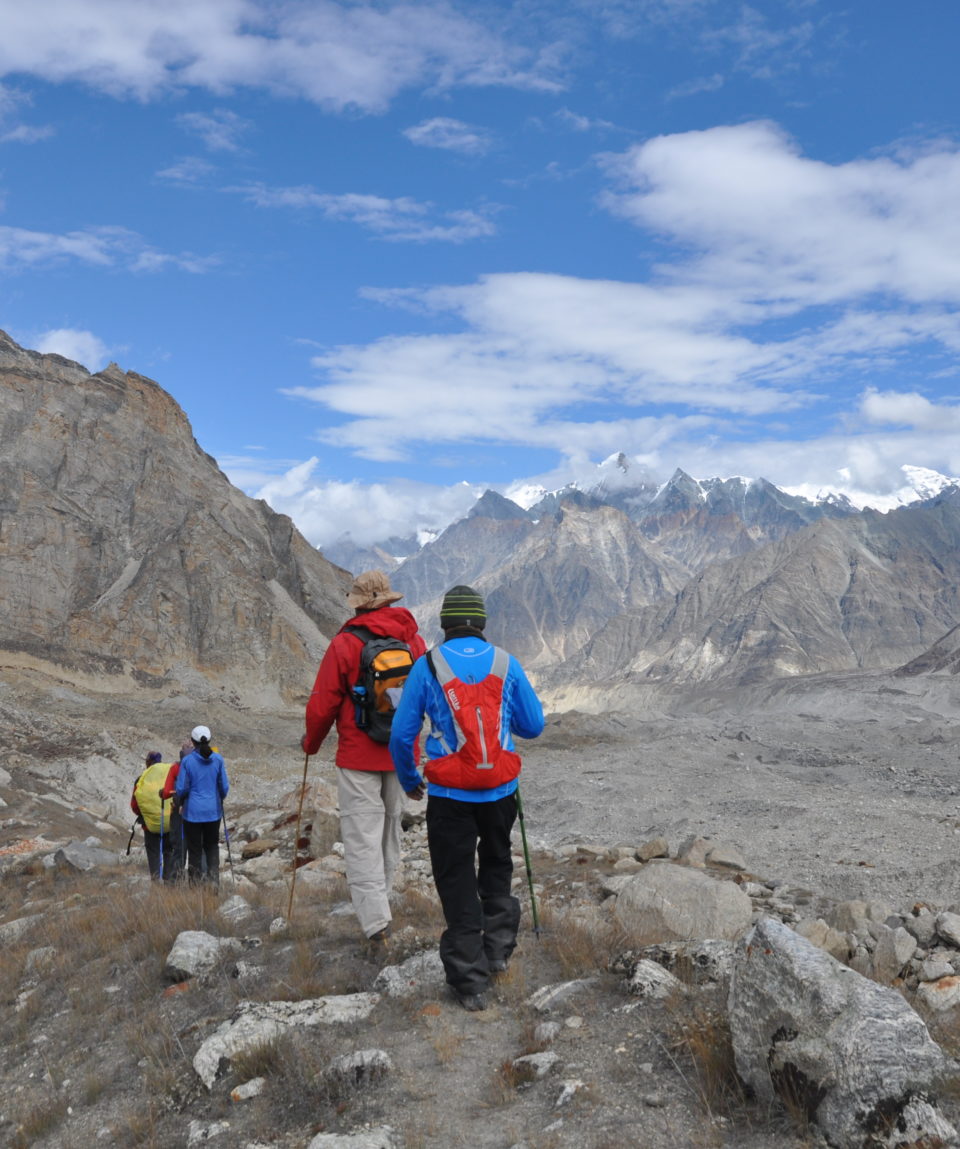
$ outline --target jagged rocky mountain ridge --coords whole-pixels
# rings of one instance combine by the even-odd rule
[[[330,565],[300,534],[289,519],[237,490],[196,443],[183,410],[156,382],[113,365],[95,374],[59,356],[25,350],[0,331],[0,539],[0,593],[6,606],[0,626],[0,648],[23,661],[165,689],[186,689],[199,698],[213,689],[247,701],[278,702],[307,690],[318,657],[343,618],[347,573]]]
[[[476,585],[488,598],[491,638],[506,643],[550,684],[627,679],[682,681],[737,681],[875,667],[897,667],[919,656],[960,621],[958,546],[960,539],[960,488],[946,483],[935,496],[886,513],[857,510],[847,499],[826,497],[817,502],[784,493],[767,481],[735,479],[697,482],[680,470],[646,501],[633,500],[630,514],[603,501],[598,493],[577,492],[528,511],[489,491],[467,517],[456,522],[394,570],[393,578],[428,630],[435,630],[440,597],[448,586],[463,581]]]

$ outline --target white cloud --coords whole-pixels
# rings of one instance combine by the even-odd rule
[[[157,172],[157,177],[169,180],[175,183],[190,184],[195,184],[207,178],[215,169],[213,165],[203,158],[197,157],[184,157],[168,167]]]
[[[491,134],[484,129],[474,127],[459,120],[446,117],[436,117],[424,121],[405,130],[403,134],[410,142],[416,145],[458,152],[469,155],[481,155],[490,150],[493,142]]]
[[[21,124],[4,132],[0,132],[0,142],[11,142],[32,143],[51,138],[55,133],[55,129],[51,126],[33,126]]]
[[[417,201],[408,197],[390,198],[368,194],[350,193],[336,195],[320,192],[309,186],[274,188],[257,184],[227,190],[239,192],[258,207],[269,208],[286,207],[303,210],[317,210],[330,219],[345,220],[365,228],[384,240],[399,242],[442,242],[459,243],[496,234],[496,227],[487,214],[494,208],[486,207],[483,212],[471,210],[440,211],[434,204]]]
[[[664,98],[668,100],[691,97],[696,95],[718,91],[725,83],[724,77],[717,72],[709,76],[699,77],[679,84],[669,89]]]
[[[47,139],[55,134],[54,127],[47,125],[38,126],[17,122],[22,109],[32,104],[32,99],[29,93],[0,83],[0,143],[11,142],[32,143]]]
[[[588,117],[574,112],[565,107],[555,113],[555,117],[562,123],[576,132],[603,131],[614,129],[615,125],[606,120]]]
[[[240,150],[240,138],[251,126],[249,121],[245,120],[235,113],[226,109],[218,109],[209,114],[194,112],[183,113],[177,116],[177,121],[184,129],[200,138],[209,150],[233,152]]]
[[[629,189],[605,198],[606,206],[638,225],[659,233],[697,254],[674,268],[674,275],[761,301],[766,307],[828,304],[882,293],[914,303],[960,301],[960,149],[943,143],[936,150],[907,157],[880,157],[833,165],[803,157],[794,142],[773,123],[756,122],[655,138],[606,161],[606,169]]]
[[[567,456],[636,449],[638,444],[710,444],[709,434],[769,441],[801,412],[812,431],[824,412],[838,409],[858,450],[866,423],[882,406],[877,398],[857,406],[857,396],[876,375],[895,366],[906,353],[919,354],[939,372],[955,368],[960,335],[960,153],[944,142],[908,153],[832,165],[806,158],[774,124],[755,123],[654,139],[604,161],[622,189],[605,202],[625,219],[665,239],[663,260],[647,284],[585,280],[558,275],[518,273],[487,276],[470,285],[367,293],[385,303],[442,314],[445,334],[396,336],[365,345],[333,347],[312,359],[322,381],[291,393],[314,400],[342,418],[323,439],[380,462],[414,458],[429,444],[485,443],[550,447]],[[884,467],[925,460],[915,441],[893,434]],[[938,459],[952,458],[940,439],[935,449]]]
[[[122,227],[110,226],[82,229],[62,234],[50,233],[0,225],[0,268],[11,270],[40,267],[72,260],[106,268],[114,267],[134,271],[157,271],[167,266],[193,273],[200,273],[209,269],[215,261],[213,257],[199,257],[189,253],[171,254],[158,251],[150,246],[136,233]]]
[[[424,529],[440,529],[467,512],[482,492],[482,488],[464,483],[443,487],[401,479],[379,483],[346,482],[335,480],[313,481],[313,475],[319,460],[313,458],[289,468],[285,473],[269,480],[252,493],[266,501],[276,511],[289,515],[309,541],[318,546],[328,545],[347,533],[360,546],[382,541],[387,535],[408,536]]]
[[[551,70],[532,49],[494,31],[445,2],[365,4],[312,0],[310,4],[274,3],[264,0],[138,0],[137,4],[103,0],[0,0],[0,74],[28,74],[53,82],[79,82],[119,97],[153,98],[172,89],[199,87],[219,95],[240,87],[264,88],[278,94],[305,98],[336,111],[351,107],[369,112],[382,110],[400,91],[415,86],[498,85],[552,90],[557,86]]]
[[[875,425],[901,425],[926,432],[948,434],[960,431],[960,405],[938,404],[915,392],[881,392],[875,388],[868,388],[861,400],[860,409],[865,421]]]
[[[79,363],[92,372],[99,371],[110,359],[110,350],[104,342],[90,331],[66,328],[48,330],[33,339],[34,348],[44,354],[56,354]]]

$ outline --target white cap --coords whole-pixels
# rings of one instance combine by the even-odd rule
[[[211,737],[211,733],[208,727],[201,725],[197,725],[191,732],[191,738],[193,742],[199,742],[203,739],[207,739],[209,741]]]

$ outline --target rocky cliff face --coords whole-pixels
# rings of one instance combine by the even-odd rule
[[[327,640],[348,613],[343,599],[348,576],[328,563],[298,534],[291,521],[235,489],[196,443],[183,410],[156,382],[112,365],[96,375],[61,357],[23,350],[0,331],[0,591],[5,607],[0,623],[0,647],[19,656],[92,674],[120,676],[146,684],[221,690],[242,699],[272,702],[305,691]]]
[[[737,559],[711,565],[688,583],[673,603],[612,620],[589,644],[582,658],[564,670],[564,675],[604,678],[630,672],[650,678],[697,682],[727,678],[745,683],[769,678],[869,667],[894,667],[921,654],[960,620],[960,499],[944,499],[936,505],[823,521]]]
[[[411,569],[424,572],[422,580],[414,584],[410,600],[419,604],[416,613],[428,637],[437,624],[442,590],[457,583],[470,583],[485,596],[488,616],[487,636],[522,659],[529,669],[551,665],[576,653],[613,616],[657,602],[672,594],[687,580],[688,572],[673,559],[656,551],[625,514],[610,507],[583,508],[568,504],[534,524],[527,519],[497,520],[476,516],[457,522],[438,540],[400,568],[393,581],[398,587],[407,588]],[[434,597],[424,601],[420,587],[430,588]]]

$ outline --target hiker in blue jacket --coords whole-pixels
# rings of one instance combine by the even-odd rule
[[[514,949],[520,918],[520,902],[511,894],[512,864],[510,835],[517,813],[517,778],[521,765],[511,735],[534,739],[545,725],[541,704],[518,661],[483,638],[486,616],[484,599],[471,587],[457,585],[445,594],[440,614],[444,643],[416,661],[406,681],[392,727],[389,749],[403,790],[413,801],[428,796],[426,821],[431,865],[446,924],[440,943],[440,954],[452,995],[466,1010],[484,1010],[491,975],[504,971]],[[425,780],[419,773],[413,747],[426,714],[432,727],[426,742]]]
[[[210,744],[211,733],[208,727],[200,725],[191,731],[192,752],[182,757],[176,780],[176,795],[183,823],[188,859],[188,880],[195,884],[204,878],[218,890],[219,884],[219,829],[223,811],[223,801],[229,791],[229,783],[223,759]],[[202,873],[204,860],[206,864],[206,874]]]

